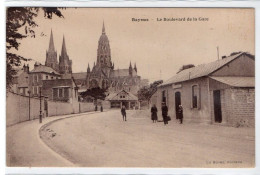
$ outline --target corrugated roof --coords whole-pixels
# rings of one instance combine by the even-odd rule
[[[50,73],[53,73],[59,75],[60,75],[60,74],[50,67],[42,65],[39,65],[35,67],[31,72],[34,73],[43,72],[52,74]]]
[[[163,83],[161,86],[167,85],[175,83],[193,79],[201,77],[206,76],[220,68],[231,61],[243,54],[244,53],[241,53],[231,56],[212,62],[205,64],[198,65],[198,66],[183,70]]]
[[[255,87],[255,77],[228,77],[224,76],[226,77],[212,77],[214,76],[210,77],[211,78],[222,83],[229,85],[233,87]]]

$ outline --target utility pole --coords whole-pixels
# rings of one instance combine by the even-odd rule
[[[29,90],[28,89],[29,101],[29,122],[30,120],[30,95],[31,91]]]

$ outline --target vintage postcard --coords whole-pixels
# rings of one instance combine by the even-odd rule
[[[29,7],[7,7],[6,13],[6,167],[82,167],[149,168],[255,168],[255,8],[81,8]]]

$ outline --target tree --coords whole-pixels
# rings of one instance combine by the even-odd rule
[[[151,84],[149,85],[151,86],[146,86],[142,88],[138,91],[138,100],[141,101],[147,101],[149,102],[153,94],[157,91],[157,87],[164,82],[162,81],[164,80],[160,80],[156,81]]]
[[[103,89],[99,87],[97,87],[89,89],[84,92],[83,91],[80,95],[84,98],[87,98],[89,96],[93,97],[95,100],[96,101],[98,100],[96,99],[104,100],[106,96],[106,89]]]
[[[11,87],[13,83],[13,78],[16,73],[15,67],[20,66],[22,60],[23,61],[28,61],[32,60],[29,58],[25,58],[19,55],[12,53],[12,49],[18,50],[20,45],[20,41],[25,38],[30,36],[31,37],[35,38],[35,33],[34,28],[38,26],[36,22],[35,23],[35,19],[38,15],[40,9],[44,11],[44,17],[48,19],[52,19],[52,14],[54,14],[59,17],[64,17],[58,8],[50,7],[45,8],[33,7],[8,7],[6,13],[7,13],[6,26],[6,87],[8,91]]]

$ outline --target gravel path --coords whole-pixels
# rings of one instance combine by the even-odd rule
[[[49,125],[41,130],[41,136],[46,144],[63,157],[80,167],[177,167],[254,167],[255,161],[255,143],[254,128],[236,128],[213,125],[185,124],[181,125],[174,121],[169,122],[169,125],[164,126],[162,122],[154,123],[150,120],[149,113],[142,111],[127,111],[128,117],[126,122],[123,121],[119,110],[100,113],[93,115],[84,115],[55,122]]]

